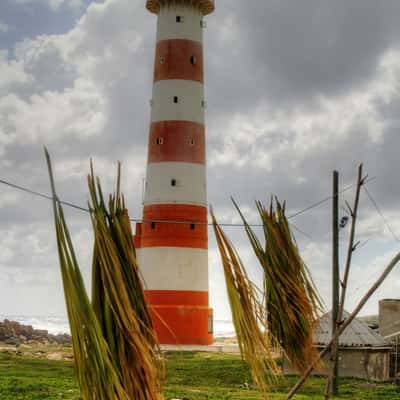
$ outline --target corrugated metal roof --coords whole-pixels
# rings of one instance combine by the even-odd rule
[[[339,338],[339,345],[342,347],[387,347],[388,344],[383,337],[369,328],[367,324],[355,318]],[[325,345],[330,342],[332,335],[332,331],[331,312],[328,312],[321,317],[316,333],[314,343],[318,345]],[[348,312],[344,312],[344,318],[348,318],[349,314]]]

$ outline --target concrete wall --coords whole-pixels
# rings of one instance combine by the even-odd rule
[[[341,349],[339,353],[339,376],[344,377],[352,377],[377,381],[385,381],[390,379],[390,349],[366,349],[349,348],[347,349]],[[284,375],[297,374],[285,359],[283,367]],[[314,370],[314,375],[327,375],[327,370],[324,364],[319,369]],[[328,356],[324,358],[324,363],[326,364],[328,360]]]
[[[384,337],[400,331],[400,299],[384,299],[379,302],[379,323],[380,335],[384,336]]]

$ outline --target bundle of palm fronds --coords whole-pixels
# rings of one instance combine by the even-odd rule
[[[262,305],[259,301],[259,289],[251,282],[241,261],[233,246],[217,222],[213,213],[211,210],[212,222],[216,238],[222,261],[227,289],[228,297],[230,303],[233,321],[242,357],[249,365],[251,369],[253,380],[266,395],[269,383],[275,380],[277,372],[277,367],[271,353],[271,345],[268,332],[265,325],[264,311]]]
[[[94,234],[93,275],[92,280],[92,304],[88,297],[65,220],[61,204],[56,195],[50,160],[46,151],[53,196],[53,203],[59,256],[65,296],[73,344],[76,370],[82,398],[86,400],[148,400],[161,399],[159,392],[160,387],[161,369],[158,344],[144,296],[143,287],[136,260],[129,217],[120,190],[120,169],[118,169],[117,193],[109,198],[108,210],[104,199],[99,181],[95,182],[93,169],[89,178],[89,188],[91,196],[90,210]]]
[[[247,222],[236,203],[234,203],[242,218],[251,244],[264,272],[264,294],[268,329],[274,339],[281,347],[293,366],[302,369],[309,365],[317,355],[316,350],[313,346],[313,336],[317,321],[318,313],[322,307],[321,301],[308,270],[299,253],[298,248],[292,235],[285,213],[285,203],[281,205],[277,199],[275,208],[272,200],[268,211],[260,201],[256,203],[258,211],[262,221],[264,237],[264,242],[263,246]]]

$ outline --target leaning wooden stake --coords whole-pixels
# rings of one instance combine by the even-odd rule
[[[364,184],[367,177],[363,177],[363,164],[360,164],[358,172],[358,176],[356,194],[353,209],[349,209],[351,215],[352,221],[348,248],[346,261],[343,279],[341,283],[341,293],[339,305],[338,316],[338,325],[342,322],[347,286],[352,259],[352,256],[355,250],[356,250],[357,244],[354,244],[356,223],[357,219],[360,194],[361,189]]]
[[[293,388],[292,388],[287,397],[286,400],[292,399],[293,397],[303,385],[312,372],[318,364],[322,357],[329,352],[333,342],[339,337],[358,314],[363,307],[370,298],[380,286],[384,281],[400,260],[400,251],[391,261],[385,269],[379,278],[363,297],[353,312],[349,316],[341,325],[332,339],[326,347],[320,352],[319,356],[308,368],[300,379]]]

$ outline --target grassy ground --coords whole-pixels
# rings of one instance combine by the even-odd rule
[[[253,388],[247,388],[250,381],[248,369],[244,366],[239,357],[225,354],[187,353],[168,353],[167,358],[167,381],[164,392],[166,399],[176,398],[186,400],[229,400],[233,399],[250,400],[262,399],[261,395]],[[78,399],[78,393],[74,376],[73,365],[70,361],[57,361],[5,354],[0,354],[0,400],[25,400]],[[390,384],[376,384],[358,380],[343,379],[341,385],[341,399],[362,400],[394,400],[400,398],[400,388]],[[321,395],[324,385],[324,378],[312,378],[295,399],[299,400],[322,399]],[[270,395],[271,400],[285,399],[285,394],[297,379],[293,377],[282,379]]]

